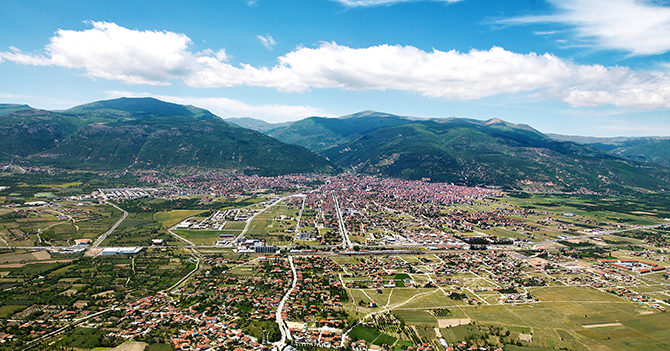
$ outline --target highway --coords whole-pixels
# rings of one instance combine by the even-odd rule
[[[432,250],[428,251],[420,250],[424,247],[420,245],[404,245],[402,246],[394,247],[394,250],[376,250],[372,247],[361,247],[369,249],[366,251],[356,252],[352,251],[340,252],[323,251],[306,253],[306,254],[349,255],[401,254],[402,253],[414,254],[451,252],[460,250]],[[651,229],[666,225],[667,224],[657,224],[655,225],[646,226],[610,231],[606,231],[578,236],[562,239],[549,240],[537,243],[530,243],[535,247],[546,244],[565,240],[582,239],[601,235],[605,235],[638,230]],[[174,236],[185,243],[187,245],[139,246],[135,247],[148,248],[155,248],[159,247],[170,248],[195,249],[221,249],[230,248],[230,245],[197,245],[178,235],[169,230],[168,231]],[[9,249],[38,250],[45,250],[70,249],[74,246],[0,246],[0,248]],[[114,227],[97,239],[91,248],[115,248],[119,246],[100,246],[106,237],[125,219],[127,212],[124,212],[124,216],[116,223]],[[338,220],[341,227],[340,231],[344,233],[342,247],[348,249],[353,247],[343,226],[343,222],[340,218],[339,207],[338,205]],[[326,250],[334,248],[334,247],[323,246],[318,248]],[[279,202],[282,198],[266,208],[263,211]]]

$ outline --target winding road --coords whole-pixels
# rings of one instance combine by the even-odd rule
[[[297,273],[293,261],[293,257],[289,256],[288,260],[290,265],[293,277],[291,288],[288,290],[280,302],[277,309],[276,314],[276,323],[278,324],[282,337],[280,341],[274,343],[274,347],[275,347],[277,351],[281,351],[286,345],[286,340],[291,340],[292,338],[289,329],[284,321],[282,317],[282,313],[284,306],[290,295],[294,290],[296,286],[297,282]]]

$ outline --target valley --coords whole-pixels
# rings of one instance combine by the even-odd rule
[[[669,351],[670,345],[670,0],[381,0],[89,1],[1,0],[0,11],[0,351]]]
[[[35,170],[25,173],[5,173],[2,178],[9,186],[0,192],[3,205],[0,215],[0,270],[3,334],[0,347],[34,349],[52,348],[139,347],[150,349],[282,349],[286,347],[326,349],[468,349],[474,346],[488,350],[603,349],[664,349],[670,339],[663,331],[670,294],[666,263],[670,245],[668,200],[656,193],[645,196],[569,193],[528,194],[524,192],[368,176],[308,174],[270,177],[210,173],[177,177],[149,175],[127,176],[128,187],[121,186],[118,178],[67,172],[52,174],[53,184]]]
[[[24,105],[4,105],[0,111],[0,144],[4,145],[0,181],[0,349],[109,350],[358,350],[623,350],[663,350],[670,347],[666,309],[670,306],[670,277],[666,265],[670,255],[670,171],[663,166],[569,141],[557,141],[526,125],[511,124],[498,119],[483,121],[457,118],[423,119],[367,111],[338,118],[312,118],[276,125],[248,119],[223,120],[208,111],[149,98],[125,98],[84,104],[64,111],[36,110]]]

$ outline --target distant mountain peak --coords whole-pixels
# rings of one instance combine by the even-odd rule
[[[11,108],[15,109],[19,108],[24,109],[31,109],[33,108],[26,104],[6,104],[2,103],[1,105],[0,103],[0,109]]]
[[[366,110],[360,112],[340,117],[338,118],[341,119],[359,118],[364,117],[401,117],[399,116],[387,113],[379,112],[370,110]]]
[[[24,104],[0,104],[0,115],[3,115],[19,111],[30,110],[35,110],[35,109],[28,105]]]
[[[21,159],[31,164],[46,165],[77,169],[102,170],[145,169],[178,169],[237,170],[262,174],[305,173],[334,170],[333,166],[326,160],[299,146],[284,144],[270,137],[248,129],[234,127],[206,110],[191,106],[178,105],[153,98],[119,98],[77,106],[63,112],[27,109],[14,106],[0,106],[0,161]],[[31,129],[30,133],[25,133],[26,125]]]
[[[290,126],[293,122],[270,123],[263,120],[258,119],[249,117],[236,117],[234,118],[225,118],[224,121],[245,128],[254,130],[263,133],[279,128]]]
[[[508,123],[498,118],[492,118],[486,121],[485,120],[485,125],[489,126],[492,125],[505,125]]]
[[[77,106],[66,112],[76,112],[106,109],[126,112],[136,114],[149,114],[157,116],[192,116],[195,114],[186,106],[167,102],[151,97],[124,97],[116,99],[104,100]]]

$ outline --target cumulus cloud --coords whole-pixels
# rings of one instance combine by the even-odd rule
[[[333,0],[347,7],[368,7],[386,5],[392,5],[398,3],[422,1],[420,0]],[[462,1],[464,0],[429,0],[431,1],[449,3],[453,3]]]
[[[123,91],[107,91],[109,98],[130,97],[153,97],[161,100],[179,104],[192,105],[210,110],[213,113],[224,118],[229,117],[252,117],[262,119],[271,123],[298,120],[303,118],[315,116],[333,117],[335,116],[319,108],[309,106],[295,105],[266,104],[260,105],[249,105],[239,100],[221,97],[189,97],[177,96],[157,95],[146,93],[139,93]]]
[[[498,22],[502,24],[560,23],[573,27],[578,37],[582,39],[592,41],[601,48],[626,51],[632,55],[649,55],[662,54],[670,51],[670,8],[659,3],[645,0],[548,0],[559,10],[557,14],[542,16],[525,16],[507,19]]]
[[[268,35],[264,37],[265,36],[258,35],[257,38],[260,42],[266,49],[271,51],[274,47],[276,44],[275,40],[273,38],[270,34],[266,34]]]
[[[264,67],[258,68],[247,65],[237,67],[208,58],[200,61],[204,68],[185,80],[188,85],[199,87],[210,87],[244,85],[267,87],[289,92],[302,92],[310,89],[335,88],[350,90],[401,90],[420,93],[425,96],[458,100],[471,100],[507,93],[526,92],[559,98],[573,106],[579,107],[612,104],[617,106],[641,108],[670,108],[670,76],[665,72],[637,72],[625,67],[607,67],[600,65],[579,65],[550,54],[518,54],[496,46],[489,50],[472,50],[464,54],[454,50],[446,52],[437,50],[427,52],[411,46],[397,46],[383,45],[356,49],[332,43],[323,43],[317,48],[299,48],[278,58],[279,64],[271,68]]]
[[[18,50],[0,53],[0,57],[6,60],[28,65],[57,66],[84,70],[89,77],[121,81],[132,84],[166,85],[171,80],[188,74],[194,67],[196,55],[188,50],[191,41],[186,35],[163,31],[140,31],[124,28],[113,23],[101,22],[89,22],[94,28],[82,31],[58,30],[45,49],[45,55],[26,54]]]
[[[271,67],[257,67],[247,64],[231,64],[225,51],[204,50],[199,52],[188,50],[191,40],[183,34],[168,32],[130,30],[111,23],[91,22],[94,28],[80,32],[59,30],[43,54],[26,54],[15,48],[8,52],[0,52],[0,59],[28,65],[50,65],[82,69],[91,77],[122,81],[129,84],[166,85],[176,81],[198,88],[232,87],[241,85],[270,88],[286,92],[302,92],[315,89],[372,90],[398,90],[421,94],[430,97],[459,100],[470,100],[508,93],[524,93],[558,98],[574,106],[610,105],[639,108],[670,108],[670,68],[666,67],[654,72],[636,71],[626,67],[594,65],[580,65],[551,54],[517,53],[496,47],[486,50],[473,49],[468,52],[431,50],[425,51],[412,46],[382,45],[360,48],[352,48],[332,42],[324,42],[313,48],[299,47],[277,59],[278,63]],[[252,110],[262,114],[263,108],[276,108],[272,106]],[[226,100],[226,106],[234,106],[232,102]],[[309,108],[304,113],[313,114]]]

